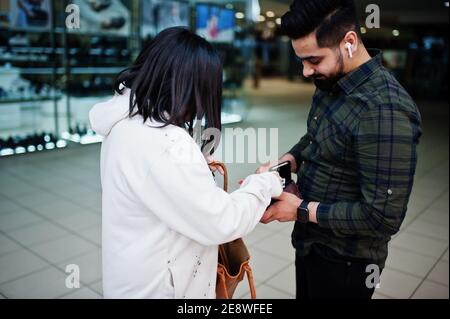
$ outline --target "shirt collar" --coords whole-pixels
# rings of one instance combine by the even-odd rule
[[[378,49],[369,49],[368,52],[372,58],[368,61],[356,69],[346,75],[336,83],[339,87],[348,95],[349,94],[379,70],[382,66],[382,51]]]

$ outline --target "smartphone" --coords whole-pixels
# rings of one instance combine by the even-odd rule
[[[291,163],[290,161],[286,161],[270,168],[269,171],[277,171],[279,174],[282,180],[283,188],[287,185],[292,181],[291,172]]]

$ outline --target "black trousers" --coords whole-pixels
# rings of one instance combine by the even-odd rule
[[[371,299],[375,288],[368,288],[366,284],[366,279],[369,274],[365,271],[370,262],[360,259],[346,257],[339,255],[331,249],[325,246],[314,244],[308,256],[302,256],[296,255],[296,298],[308,300],[313,299]]]

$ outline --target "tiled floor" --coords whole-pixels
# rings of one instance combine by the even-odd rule
[[[99,170],[99,145],[72,147],[66,150],[33,155],[0,159],[0,298],[102,298],[101,253],[101,214]],[[415,184],[408,211],[400,232],[391,242],[387,266],[381,277],[381,287],[376,292],[373,298],[449,298],[449,200],[448,107],[445,103],[419,101],[424,121],[425,131],[419,150],[419,161]],[[248,100],[252,106],[240,127],[279,127],[279,154],[287,151],[306,130],[306,119],[312,92],[312,86],[274,80],[263,82],[261,91],[248,90]],[[295,282],[294,251],[289,243],[292,224],[273,223],[269,225],[259,225],[246,239],[251,253],[258,298],[293,298],[295,294]],[[257,164],[229,164],[231,185],[236,189],[238,180],[255,170]],[[81,289],[66,289],[66,267],[70,264],[80,265]],[[235,297],[248,298],[249,293],[244,281],[238,288]]]

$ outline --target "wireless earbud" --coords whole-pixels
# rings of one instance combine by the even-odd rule
[[[352,44],[348,42],[347,43],[346,41],[345,46],[347,49],[349,53],[349,58],[353,58],[352,48]]]

